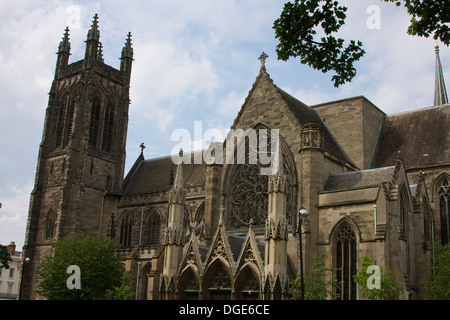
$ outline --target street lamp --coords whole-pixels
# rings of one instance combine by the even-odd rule
[[[301,226],[303,218],[307,218],[309,214],[307,210],[303,207],[302,206],[299,210],[298,215],[298,227],[300,256],[300,267],[301,287],[301,296],[303,301],[304,299],[304,285],[303,266],[303,262],[302,241],[302,230]]]

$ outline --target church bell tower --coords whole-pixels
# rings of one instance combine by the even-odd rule
[[[37,299],[35,292],[38,282],[36,272],[41,260],[50,250],[57,239],[72,232],[81,230],[90,235],[98,235],[107,223],[107,219],[102,219],[102,199],[105,193],[120,193],[122,189],[125,161],[125,151],[128,120],[130,75],[133,58],[133,51],[129,32],[120,59],[120,68],[116,69],[104,63],[97,13],[87,34],[85,55],[83,60],[69,64],[70,49],[69,32],[67,27],[58,48],[54,80],[51,86],[42,139],[39,149],[35,183],[31,196],[23,257],[27,262],[23,264],[20,299]]]

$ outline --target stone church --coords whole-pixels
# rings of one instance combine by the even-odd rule
[[[231,127],[245,135],[228,137],[223,143],[212,143],[207,150],[178,154],[178,162],[171,156],[145,160],[143,151],[125,175],[125,149],[130,99],[129,89],[133,57],[131,33],[127,38],[121,54],[120,69],[104,64],[96,14],[86,39],[85,58],[69,64],[70,46],[68,28],[59,46],[54,79],[50,90],[37,166],[35,185],[31,196],[23,258],[28,260],[24,265],[20,299],[38,299],[36,270],[43,256],[49,253],[56,239],[76,230],[111,238],[124,256],[124,268],[131,276],[136,299],[289,299],[291,282],[302,273],[310,274],[314,256],[323,256],[326,267],[340,268],[331,275],[342,283],[336,290],[342,299],[363,299],[352,277],[360,268],[362,256],[366,256],[392,270],[403,289],[402,299],[421,299],[421,285],[427,276],[427,242],[449,242],[450,182],[450,111],[437,46],[436,51],[436,88],[434,106],[388,115],[364,97],[360,96],[309,106],[288,94],[273,83],[265,67],[266,54],[261,55],[260,71]],[[261,174],[265,165],[261,160],[251,161],[251,154],[264,144],[262,134],[254,141],[248,132],[264,132],[271,136],[275,128],[279,134],[277,139],[278,169],[270,175]],[[245,161],[220,161],[227,157],[234,160],[240,152]]]

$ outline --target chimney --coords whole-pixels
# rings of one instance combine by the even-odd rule
[[[14,254],[16,250],[16,246],[14,241],[10,241],[12,242],[7,246],[7,252],[11,254],[11,255],[15,255]]]

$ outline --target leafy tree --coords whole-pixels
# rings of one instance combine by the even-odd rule
[[[299,57],[302,63],[323,72],[334,71],[332,78],[335,88],[352,80],[356,74],[354,63],[360,59],[365,53],[362,42],[358,40],[350,40],[346,45],[344,39],[333,36],[345,23],[347,7],[339,6],[339,2],[335,0],[297,0],[285,3],[281,16],[274,23],[275,37],[279,42],[276,48],[278,59],[286,61],[290,58]],[[380,0],[387,2],[392,2],[399,6],[403,3],[408,13],[411,17],[411,24],[408,29],[408,34],[427,37],[432,35],[434,39],[439,40],[448,46],[450,42],[450,30],[449,26],[450,20],[449,0]],[[317,39],[317,34],[322,34],[321,38]]]
[[[305,287],[304,296],[306,300],[325,300],[331,297],[331,299],[336,299],[339,297],[335,292],[335,288],[339,288],[339,284],[334,275],[331,280],[325,281],[323,280],[324,276],[324,272],[333,272],[338,269],[326,268],[324,262],[319,260],[314,255],[313,266],[312,270],[309,276],[304,277]],[[301,300],[301,277],[299,276],[290,284],[293,290],[292,295],[293,300]],[[326,255],[323,255],[319,258],[324,259]]]
[[[107,290],[112,290],[114,286],[120,286],[122,274],[122,268],[121,259],[116,253],[116,249],[113,243],[108,239],[104,239],[88,236],[82,233],[72,234],[58,240],[53,248],[53,253],[44,258],[37,272],[41,280],[37,292],[42,296],[51,300],[78,300],[103,299]],[[68,266],[75,265],[79,267],[81,289],[69,289],[67,285],[67,281],[71,274],[67,272]]]
[[[430,270],[430,277],[424,284],[425,297],[428,299],[437,300],[450,300],[450,247],[447,245],[442,245],[440,241],[436,241],[429,252]]]
[[[131,280],[128,274],[123,274],[120,281],[120,286],[113,286],[113,290],[112,295],[113,300],[129,300],[133,297],[134,293],[133,294]]]
[[[374,276],[374,272],[368,272],[368,268],[375,265],[375,262],[368,257],[364,255],[361,260],[361,268],[356,275],[353,276],[354,280],[360,287],[362,294],[367,297],[371,300],[397,300],[403,291],[402,287],[397,281],[395,277],[388,267],[384,266],[378,266],[380,271],[380,277],[379,288],[374,287],[370,289],[367,284],[373,280],[368,278]]]
[[[7,247],[5,246],[0,245],[0,268],[2,267],[6,269],[10,268],[8,263],[12,261],[11,256],[11,254],[7,251]]]

